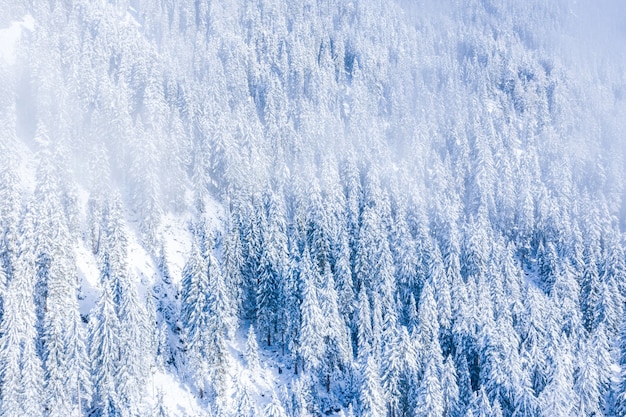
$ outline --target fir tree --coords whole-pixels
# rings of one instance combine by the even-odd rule
[[[300,308],[301,312],[301,323],[299,335],[299,345],[300,353],[305,369],[316,370],[320,364],[323,346],[323,333],[322,312],[320,308],[315,282],[317,281],[315,272],[310,262],[306,249],[300,266],[301,270],[300,274],[303,281],[303,286],[302,303]]]
[[[102,272],[104,285],[99,300],[93,311],[89,326],[90,356],[93,369],[92,380],[94,392],[93,391],[92,413],[97,416],[108,417],[116,416],[121,412],[117,388],[118,366],[120,359],[120,325],[116,314],[112,291],[107,283],[109,273],[107,260],[105,259]]]
[[[360,415],[364,417],[382,417],[385,413],[385,405],[377,366],[373,356],[369,355],[362,368],[362,380],[359,393]]]
[[[414,412],[416,416],[429,416],[436,417],[443,416],[445,411],[444,394],[441,382],[440,371],[442,367],[442,360],[440,351],[433,349],[429,354],[426,360],[424,373],[419,387],[416,392],[415,401]]]
[[[246,350],[245,354],[249,369],[255,371],[260,369],[260,364],[258,348],[254,326],[250,325],[247,337]]]
[[[264,415],[268,417],[287,417],[284,409],[278,398],[275,393],[273,393],[271,402],[264,408]]]

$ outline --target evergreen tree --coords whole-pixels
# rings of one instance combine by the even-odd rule
[[[143,412],[143,400],[145,396],[145,387],[152,359],[151,351],[149,343],[151,327],[147,321],[146,312],[139,303],[138,296],[129,278],[124,278],[121,284],[120,304],[118,308],[119,342],[119,362],[117,368],[117,387],[120,405],[132,415]]]
[[[578,365],[575,369],[574,376],[574,389],[580,402],[576,405],[576,411],[579,415],[584,416],[601,415],[600,400],[600,387],[599,374],[594,356],[594,350],[591,344],[591,340],[583,341],[582,350],[577,354]]]
[[[583,323],[588,332],[592,332],[599,320],[597,309],[600,300],[600,280],[595,259],[593,255],[588,250],[585,259],[584,271],[581,284],[581,307],[583,318]]]
[[[250,325],[247,337],[246,350],[245,354],[249,369],[255,371],[260,369],[260,364],[258,348],[254,326]]]
[[[472,412],[472,416],[479,417],[488,417],[492,415],[493,411],[490,403],[484,390],[481,388],[478,392],[474,393],[470,408]]]
[[[324,375],[326,388],[329,393],[331,382],[339,382],[344,379],[344,375],[352,360],[352,350],[351,341],[349,338],[349,330],[345,324],[343,318],[340,314],[338,304],[338,297],[335,284],[332,273],[330,271],[330,265],[327,265],[322,279],[323,285],[319,292],[318,299],[320,303],[320,310],[323,320],[320,330],[323,336],[323,342],[322,371]]]
[[[236,402],[237,406],[236,411],[236,415],[242,417],[256,417],[256,412],[255,407],[252,402],[246,389],[242,384],[237,384],[237,394],[236,396],[237,400]]]
[[[444,362],[441,374],[441,384],[443,392],[444,411],[443,415],[447,417],[454,417],[458,406],[459,394],[459,389],[457,381],[456,369],[451,356],[448,356]]]
[[[181,295],[181,319],[185,341],[189,359],[190,370],[194,376],[194,382],[200,390],[202,396],[205,389],[204,384],[204,377],[208,372],[206,361],[210,354],[210,336],[207,331],[209,327],[210,286],[207,274],[206,262],[201,256],[195,241],[192,245],[191,253],[183,271],[183,275]]]
[[[33,295],[35,286],[34,253],[32,249],[33,233],[32,211],[28,210],[25,215],[20,226],[20,241],[16,247],[19,251],[13,271],[13,276],[7,288],[4,300],[4,311],[0,324],[0,375],[1,389],[0,416],[32,416],[39,417],[43,416],[42,396],[44,385],[44,378],[41,360],[36,350],[36,315]]]
[[[264,408],[264,415],[268,417],[286,417],[286,413],[283,407],[275,393],[273,393],[272,399],[270,403]]]
[[[539,396],[543,416],[569,416],[573,414],[576,397],[573,386],[573,367],[571,353],[569,349],[569,344],[565,336],[561,334],[556,341],[558,348],[553,361],[552,371],[548,379],[546,387]]]
[[[93,391],[92,414],[97,416],[108,417],[118,416],[121,411],[121,406],[117,388],[118,366],[120,359],[120,326],[115,307],[112,291],[108,284],[109,274],[108,261],[105,254],[101,275],[103,284],[102,292],[93,312],[89,325],[90,356],[93,372],[92,377]]]
[[[358,307],[356,323],[357,331],[357,349],[359,361],[364,361],[371,352],[373,340],[370,303],[366,291],[364,287],[362,287],[359,293],[358,302]]]
[[[300,274],[303,285],[301,311],[301,323],[299,335],[299,350],[304,369],[308,369],[313,371],[318,369],[323,351],[323,334],[324,330],[322,320],[322,312],[320,308],[317,290],[315,283],[317,280],[315,271],[312,267],[308,253],[305,249],[300,267]]]
[[[364,417],[382,417],[385,413],[385,407],[379,375],[378,368],[372,355],[369,355],[366,362],[363,363],[362,370],[362,380],[359,393],[360,415]]]
[[[442,360],[440,350],[434,349],[430,351],[426,360],[424,373],[419,387],[416,392],[414,414],[417,416],[429,416],[436,417],[443,416],[445,411],[444,394],[441,382],[440,371],[442,367]]]

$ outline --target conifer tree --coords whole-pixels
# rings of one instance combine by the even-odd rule
[[[371,352],[373,340],[370,303],[366,291],[364,287],[362,287],[359,293],[358,302],[358,307],[356,323],[357,331],[356,329],[357,337],[357,351],[359,360],[364,361],[367,356]]]
[[[315,283],[317,280],[315,270],[312,266],[308,253],[306,249],[300,266],[301,270],[300,275],[303,281],[302,302],[300,309],[301,311],[301,323],[299,335],[299,344],[300,356],[303,362],[304,369],[308,369],[314,371],[318,369],[323,351],[323,333],[322,312],[320,308],[317,288]]]
[[[578,402],[576,405],[576,411],[579,415],[584,416],[601,415],[600,401],[600,387],[599,374],[594,356],[594,350],[591,344],[592,340],[587,340],[583,342],[581,351],[577,355],[578,363],[574,373],[574,390],[577,395]]]
[[[186,346],[190,363],[190,369],[194,375],[195,384],[200,388],[202,394],[204,387],[204,376],[208,371],[206,363],[204,358],[208,357],[210,350],[210,343],[207,331],[209,327],[210,286],[207,274],[206,262],[201,256],[196,243],[193,242],[190,256],[184,268],[181,295],[181,319]]]
[[[258,348],[254,326],[250,325],[247,337],[246,350],[246,360],[248,364],[249,369],[255,371],[260,369],[260,364]]]
[[[29,209],[25,214],[20,227],[20,239],[17,247],[19,251],[13,271],[13,276],[7,288],[4,303],[4,313],[0,322],[0,375],[1,389],[0,416],[43,416],[42,396],[44,385],[44,378],[41,359],[36,350],[36,317],[34,301],[35,275],[34,263],[35,255],[32,248],[33,236],[33,212]]]
[[[385,406],[379,374],[378,367],[375,362],[373,355],[369,355],[366,362],[363,363],[362,368],[362,380],[359,393],[360,415],[364,417],[383,417],[385,414]]]
[[[457,378],[455,366],[451,356],[448,356],[445,360],[441,373],[441,384],[443,392],[444,411],[443,415],[447,417],[454,417],[458,406],[459,394],[459,388],[457,382]]]
[[[493,411],[490,403],[484,390],[481,388],[478,392],[474,393],[472,401],[470,407],[473,416],[478,417],[488,417],[492,415]]]
[[[117,371],[117,387],[120,403],[132,414],[142,413],[142,402],[145,395],[145,385],[152,359],[150,344],[150,334],[147,330],[148,326],[146,312],[139,303],[138,296],[129,278],[125,276],[120,284],[121,297],[118,309],[119,336],[119,347],[120,353]]]
[[[93,369],[92,379],[93,391],[92,413],[97,416],[110,417],[118,415],[121,411],[117,388],[118,366],[120,359],[120,325],[115,309],[115,305],[111,288],[109,286],[109,274],[108,261],[105,256],[101,273],[103,286],[99,300],[93,311],[89,326],[90,356]]]
[[[321,330],[323,337],[323,342],[322,371],[325,375],[325,383],[327,392],[329,392],[331,383],[343,380],[344,375],[352,360],[352,350],[351,341],[349,338],[349,330],[345,324],[343,318],[340,314],[338,304],[338,297],[335,284],[332,273],[330,271],[330,265],[327,265],[324,272],[322,288],[320,288],[318,299],[320,303],[320,311],[323,318]]]
[[[569,343],[563,334],[556,336],[557,340],[555,341],[558,347],[556,354],[553,358],[552,371],[548,379],[546,387],[539,395],[539,399],[543,416],[568,416],[573,414],[576,397],[573,386],[573,367],[571,353],[569,347]]]
[[[241,384],[237,384],[237,394],[236,396],[237,400],[236,402],[237,406],[236,411],[236,415],[242,417],[256,417],[256,411],[251,399],[250,398],[246,388]]]
[[[445,411],[444,394],[441,382],[441,368],[443,367],[440,349],[432,349],[429,353],[426,359],[424,373],[419,387],[416,391],[415,398],[414,412],[416,416],[431,416],[436,417],[443,416]]]
[[[283,407],[275,393],[273,393],[271,402],[264,408],[264,415],[268,417],[286,417],[286,413]]]

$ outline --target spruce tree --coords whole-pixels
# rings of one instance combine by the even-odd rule
[[[362,366],[362,380],[359,392],[360,415],[364,417],[383,417],[385,414],[385,404],[380,380],[378,367],[373,356],[374,355],[369,355]]]
[[[324,330],[322,320],[322,312],[320,308],[317,288],[316,287],[317,275],[311,263],[308,253],[306,249],[300,266],[301,270],[300,275],[303,282],[301,313],[301,322],[299,336],[299,351],[303,364],[304,370],[316,371],[321,363],[321,356],[323,352],[323,342]]]
[[[261,368],[259,357],[258,346],[256,338],[256,334],[252,325],[250,325],[247,337],[246,350],[245,355],[248,366],[249,369],[255,372]]]
[[[441,375],[442,361],[440,349],[432,349],[426,358],[425,369],[419,388],[417,388],[415,397],[414,414],[417,416],[442,417],[445,411],[444,392],[441,383]]]
[[[99,299],[92,313],[89,325],[90,357],[93,371],[92,376],[93,391],[92,412],[95,416],[110,417],[118,415],[121,411],[121,406],[117,388],[118,368],[120,359],[120,325],[115,309],[115,305],[112,290],[108,281],[109,276],[108,261],[105,256],[102,273],[103,288]]]

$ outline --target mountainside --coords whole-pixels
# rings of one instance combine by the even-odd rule
[[[607,0],[600,5],[562,1],[450,1],[208,0],[32,1],[0,0],[0,265],[0,416],[141,416],[300,417],[330,415],[373,417],[626,416],[626,6]]]

